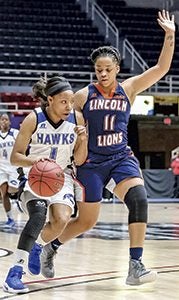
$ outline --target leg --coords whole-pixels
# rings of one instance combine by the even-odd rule
[[[93,170],[88,170],[90,171],[85,171],[80,175],[81,183],[77,181],[74,182],[75,197],[77,200],[78,208],[78,214],[76,218],[72,218],[60,236],[59,239],[61,243],[65,243],[71,239],[76,237],[88,230],[92,228],[97,222],[100,210],[100,201],[102,198],[103,186],[103,182],[99,175],[95,174]],[[82,201],[78,201],[79,200],[84,198],[84,192],[80,185],[85,186],[85,192],[86,202]],[[82,178],[84,181],[83,183]]]
[[[91,203],[79,202],[78,203],[78,217],[74,219],[71,220],[66,227],[61,235],[60,234],[59,240],[63,243],[64,243],[75,237],[76,237],[88,230],[92,228],[96,223],[97,222],[100,210],[100,202]]]
[[[8,195],[8,186],[7,182],[6,182],[2,184],[0,188],[1,190],[1,194],[4,208],[6,213],[11,210],[11,205]]]
[[[78,217],[75,219],[71,219],[71,220],[67,225],[63,231],[59,238],[44,246],[41,257],[41,271],[42,275],[46,278],[53,278],[55,274],[53,259],[59,246],[60,245],[65,242],[71,239],[92,228],[96,223],[98,218],[100,206],[100,203],[87,203],[79,202]],[[42,233],[44,234],[44,230]]]
[[[143,247],[145,238],[146,226],[146,222],[136,222],[132,223],[129,223],[129,230],[130,244],[130,248],[137,247]],[[124,201],[126,195],[129,189],[138,185],[142,185],[143,187],[143,180],[140,178],[132,178],[123,181],[116,186],[114,190],[114,194],[120,199],[123,201]]]
[[[45,200],[36,199],[38,200],[32,200],[27,203],[27,208],[29,215],[29,219],[26,224],[20,236],[16,252],[16,256],[15,265],[10,269],[3,286],[4,291],[12,293],[24,293],[28,292],[27,286],[23,284],[21,280],[23,272],[23,265],[27,259],[29,253],[32,248],[34,243],[38,236],[41,230],[44,225],[46,218],[47,208],[47,204]]]
[[[8,195],[10,199],[11,200],[15,200],[17,203],[18,195],[18,189],[10,187],[8,187]]]
[[[41,237],[45,243],[47,243],[43,248],[42,253],[40,258],[41,264],[41,271],[42,275],[47,278],[53,278],[55,273],[53,260],[56,253],[56,244],[59,244],[58,239],[56,242],[56,239],[63,231],[67,225],[70,219],[72,213],[72,209],[70,206],[59,203],[55,203],[50,205],[49,216],[49,221],[44,227],[41,233]],[[31,259],[31,254],[29,257],[29,265],[33,264],[33,259]],[[34,275],[35,274],[32,269],[31,267],[31,271]],[[53,246],[50,242],[53,241]],[[37,268],[33,267],[34,271]],[[38,264],[37,267],[39,269]]]
[[[61,204],[55,203],[57,204],[52,204],[49,209],[49,222],[47,222],[43,229],[41,233],[41,236],[44,242],[48,243],[56,238],[62,233],[69,221],[72,213],[72,209],[68,206],[63,204]]]
[[[17,176],[18,175],[16,171],[13,172],[9,174],[8,175],[8,196],[10,200],[11,202],[11,200],[15,200],[15,201],[17,205],[18,192],[19,186],[19,182]],[[19,209],[19,206],[18,207]]]
[[[40,199],[36,200],[32,200],[27,203],[27,208],[29,215],[29,219],[26,224],[21,234],[19,239],[17,248],[25,251],[29,253],[30,252],[32,248],[34,243],[38,237],[44,225],[46,220],[47,208],[47,204],[45,200],[41,200]]]
[[[8,184],[9,183],[5,182],[0,186],[1,194],[2,198],[3,206],[5,210],[8,220],[5,224],[5,227],[11,227],[15,225],[15,223],[13,219],[11,208],[11,203],[9,198],[8,189]]]
[[[145,283],[154,281],[156,278],[156,272],[150,271],[151,270],[146,270],[144,266],[141,261],[142,254],[145,237],[147,218],[148,206],[147,201],[147,197],[145,189],[143,185],[143,180],[140,178],[130,178],[132,179],[127,179],[118,184],[114,190],[115,194],[123,200],[127,206],[129,211],[129,221],[128,219],[129,226],[130,248],[130,256],[129,269],[128,276],[125,282],[130,285],[139,285]]]
[[[99,183],[96,188],[94,188],[97,180],[93,173],[88,176],[84,178],[89,178],[94,180],[94,183],[92,183],[92,189],[90,185],[89,188],[87,202],[78,202],[78,215],[76,218],[72,218],[63,231],[59,236],[59,238],[54,240],[50,243],[44,246],[41,257],[41,272],[44,277],[49,278],[55,277],[54,276],[53,257],[57,250],[60,245],[65,242],[77,236],[91,228],[95,225],[99,214],[100,205],[99,201],[102,197],[102,186],[100,177],[99,179]],[[76,199],[83,199],[83,191],[80,184],[74,181],[72,186],[74,193]],[[47,241],[47,236],[45,236],[43,231],[41,237]],[[91,203],[90,199],[96,201],[96,202]],[[90,183],[91,185],[91,180]],[[86,191],[87,193],[87,188]]]

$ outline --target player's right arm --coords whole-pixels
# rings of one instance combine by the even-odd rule
[[[87,157],[88,151],[88,146],[87,148],[88,142],[88,138],[86,130],[85,121],[82,112],[83,107],[87,99],[88,89],[87,87],[84,88],[76,92],[73,99],[74,101],[74,108],[76,112],[77,125],[75,129],[75,131],[77,134],[77,141],[74,150],[74,160],[76,165],[82,165],[85,161]]]
[[[77,140],[74,149],[74,160],[76,165],[82,165],[85,161],[87,157],[88,151],[88,137],[86,128],[85,124],[84,119],[81,112],[77,111],[76,110],[76,115],[77,125],[74,130],[75,131],[77,135]]]
[[[88,92],[88,88],[86,87],[80,90],[75,93],[73,98],[74,104],[74,109],[77,111],[81,112],[85,103],[87,100]]]
[[[34,112],[31,112],[24,120],[21,125],[19,132],[16,138],[15,142],[11,155],[10,160],[12,165],[15,165],[19,167],[28,167],[33,165],[33,164],[37,159],[35,160],[29,156],[26,156],[26,151],[30,142],[31,138],[32,135],[35,130],[36,126],[36,116]]]

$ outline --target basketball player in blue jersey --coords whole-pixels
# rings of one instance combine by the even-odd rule
[[[2,226],[5,228],[10,228],[14,226],[15,224],[12,213],[10,197],[11,198],[13,194],[13,199],[17,199],[17,195],[19,183],[18,178],[17,168],[13,166],[10,162],[10,157],[18,132],[18,130],[14,128],[11,128],[10,121],[10,119],[7,113],[3,113],[0,118],[0,129],[1,127],[0,134],[0,190],[3,204],[7,217],[7,222]]]
[[[141,260],[142,256],[145,237],[148,210],[147,197],[138,161],[128,145],[127,134],[127,128],[129,120],[130,109],[137,95],[150,87],[163,77],[168,71],[170,67],[174,51],[175,37],[175,32],[174,15],[170,17],[168,11],[159,11],[157,20],[160,27],[164,30],[165,34],[163,46],[160,55],[156,64],[141,74],[130,78],[119,84],[116,79],[117,75],[120,70],[120,55],[117,49],[109,46],[100,47],[94,50],[91,55],[91,59],[94,66],[97,79],[97,83],[93,83],[82,89],[77,92],[74,98],[75,108],[82,113],[87,124],[89,137],[88,146],[88,156],[85,163],[77,168],[77,177],[84,187],[85,197],[85,202],[79,202],[79,215],[77,219],[69,223],[58,240],[62,244],[74,237],[79,235],[93,227],[97,221],[100,209],[100,203],[104,186],[106,186],[120,199],[124,202],[128,209],[129,213],[128,223],[129,227],[130,247],[129,252],[130,256],[128,276],[125,282],[130,285],[138,285],[154,281],[157,275],[156,272],[146,269]],[[47,269],[47,265],[42,264],[42,269]]]
[[[40,253],[41,251],[39,245],[35,243],[46,221],[47,207],[49,210],[49,220],[44,229],[47,237],[52,240],[60,235],[74,212],[75,206],[75,189],[79,189],[73,175],[72,164],[74,159],[75,165],[80,165],[86,160],[87,154],[87,136],[82,113],[72,111],[72,106],[73,92],[70,84],[64,77],[54,76],[46,82],[42,80],[35,85],[33,89],[37,96],[43,99],[42,107],[37,108],[26,117],[21,125],[11,156],[11,163],[24,168],[24,173],[27,174],[33,164],[42,159],[51,159],[56,161],[64,170],[65,178],[64,186],[58,193],[51,197],[40,197],[33,192],[30,188],[27,180],[21,194],[22,206],[29,216],[29,218],[20,236],[17,247],[15,261],[14,265],[10,269],[3,285],[4,291],[12,293],[24,293],[28,292],[28,288],[21,280],[24,269],[24,264],[27,260],[30,252],[34,259],[34,251]],[[34,267],[35,261],[31,260],[28,266],[30,271],[34,274],[38,274],[41,271]],[[27,147],[30,152],[26,155]]]

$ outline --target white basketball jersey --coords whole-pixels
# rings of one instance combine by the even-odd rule
[[[76,120],[75,115],[73,109],[70,114],[66,120],[62,120],[57,124],[53,123],[49,118],[47,114],[41,108],[37,108],[33,111],[35,111],[37,118],[37,126],[35,132],[33,133],[29,147],[29,154],[36,157],[41,158],[50,158],[54,160],[64,169],[71,164],[71,159],[73,155],[73,150],[76,142],[77,136],[73,129],[76,127]]]
[[[11,154],[15,141],[16,138],[19,131],[16,129],[12,128],[7,132],[5,133],[0,131],[0,169],[5,169],[5,170],[10,167],[12,167],[11,163],[10,162],[10,158]]]

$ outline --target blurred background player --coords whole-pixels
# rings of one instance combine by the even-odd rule
[[[12,213],[12,207],[10,198],[15,199],[17,199],[17,195],[18,187],[19,183],[18,178],[17,168],[13,166],[10,162],[10,158],[11,154],[15,141],[16,138],[19,131],[16,129],[9,127],[11,126],[10,119],[7,113],[3,113],[0,117],[0,188],[1,196],[3,204],[7,217],[7,221],[4,225],[4,227],[12,227],[16,224],[15,223]]]

